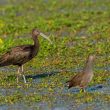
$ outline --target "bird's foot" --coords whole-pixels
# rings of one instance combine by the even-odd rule
[[[80,91],[80,93],[85,92],[86,92],[84,88],[83,87]]]

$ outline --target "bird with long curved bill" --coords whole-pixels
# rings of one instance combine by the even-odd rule
[[[22,45],[10,48],[10,50],[9,50],[0,57],[0,67],[12,65],[18,65],[17,80],[17,84],[18,82],[18,78],[20,74],[21,73],[23,73],[23,65],[27,62],[29,61],[36,56],[39,50],[39,46],[40,46],[38,38],[39,34],[40,35],[46,39],[51,43],[53,42],[47,37],[47,36],[36,29],[33,29],[32,32],[32,38],[34,42],[34,44],[32,45]],[[23,74],[24,83],[26,83],[26,79],[24,75]],[[21,72],[20,71],[21,69]]]

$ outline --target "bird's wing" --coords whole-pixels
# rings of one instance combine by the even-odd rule
[[[78,73],[80,74],[76,74],[73,78],[68,81],[69,85],[69,89],[71,87],[74,87],[80,85],[82,76],[83,73]]]
[[[90,81],[92,80],[93,76],[93,74],[83,74],[82,79],[80,85],[82,87],[87,86]]]
[[[30,45],[26,46],[22,45],[24,46],[20,46],[14,47],[7,51],[6,53],[1,56],[0,61],[0,66],[6,66],[12,64],[18,64],[22,61],[20,60],[26,59],[27,59],[27,58],[30,53],[30,48],[31,50]]]

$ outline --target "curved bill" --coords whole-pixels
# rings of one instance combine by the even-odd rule
[[[40,35],[46,39],[52,44],[52,41],[44,34],[40,32]]]

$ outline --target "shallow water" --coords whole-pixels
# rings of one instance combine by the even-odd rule
[[[109,104],[107,101],[102,101],[101,102],[100,97],[96,97],[95,102],[80,103],[75,100],[80,100],[77,98],[73,99],[70,95],[69,98],[67,94],[79,94],[79,92],[80,92],[78,88],[72,88],[68,90],[67,87],[64,87],[61,91],[61,88],[55,87],[54,90],[53,97],[54,101],[52,103],[51,101],[51,106],[49,102],[42,101],[38,103],[30,103],[28,106],[28,104],[24,102],[23,103],[17,102],[19,103],[9,105],[5,104],[0,106],[0,110],[29,110],[33,109],[38,110],[74,110],[93,110],[109,110],[110,105]],[[42,91],[40,91],[33,87],[31,87],[27,89],[19,88],[14,88],[8,89],[4,88],[0,88],[0,95],[5,96],[12,95],[19,92],[20,93],[26,95],[30,94],[31,93],[35,93],[44,95],[45,93],[48,97],[50,93],[45,87]],[[98,84],[93,86],[88,86],[86,89],[87,92],[90,93],[95,93],[95,92],[103,95],[110,94],[110,88],[109,83],[110,85],[110,81],[108,78],[107,80],[107,85],[102,84]],[[31,77],[33,80],[33,85],[41,83],[42,81],[41,79],[46,77],[48,74],[48,77],[51,77],[51,75],[57,74],[58,70],[57,71],[49,72],[36,75],[32,76],[30,75],[26,77],[27,79]],[[80,71],[80,69],[75,70],[71,69],[70,69],[66,71]]]
[[[65,95],[64,97],[63,97],[56,94],[54,94],[55,101],[51,103],[53,104],[51,106],[50,108],[50,104],[46,102],[43,102],[43,101],[39,103],[31,103],[28,105],[24,103],[19,103],[8,105],[2,105],[0,106],[0,110],[29,110],[33,109],[38,110],[36,109],[41,110],[74,110],[72,109],[77,110],[88,110],[86,109],[95,110],[109,110],[110,105],[109,104],[108,102],[100,101],[100,97],[96,98],[96,101],[95,102],[85,103],[79,103],[75,101],[78,99],[70,99],[72,98]],[[99,91],[97,92],[102,93],[106,94],[105,92],[107,89],[109,92],[110,90],[108,90],[109,88],[110,87],[104,87],[97,89],[89,91],[92,92]],[[74,90],[75,89],[68,91],[69,92],[73,94],[75,93]],[[93,86],[92,88],[94,88]]]

